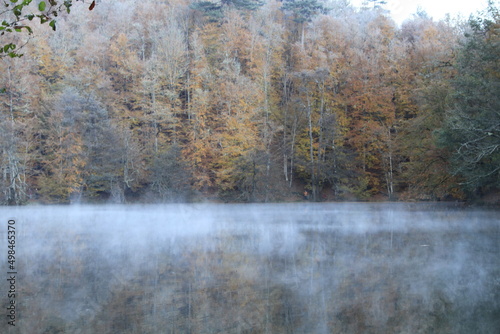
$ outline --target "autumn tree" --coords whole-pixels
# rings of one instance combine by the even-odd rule
[[[39,106],[37,98],[40,92],[37,86],[38,81],[37,77],[31,74],[37,67],[32,59],[18,59],[14,60],[5,57],[0,63],[0,69],[4,75],[0,77],[0,85],[5,89],[0,94],[0,125],[1,129],[0,150],[1,189],[0,202],[6,204],[23,204],[32,197],[34,188],[33,183],[34,169],[36,157],[36,135],[37,123],[35,111]]]
[[[345,92],[348,100],[349,125],[350,129],[348,136],[349,143],[359,156],[359,169],[361,173],[360,186],[358,195],[369,196],[384,192],[390,197],[393,193],[394,151],[394,136],[397,117],[396,113],[395,98],[396,81],[394,77],[396,70],[392,66],[398,63],[392,62],[391,58],[395,57],[400,50],[396,48],[392,41],[395,33],[394,23],[380,13],[369,11],[363,11],[358,18],[361,35],[354,36],[350,73],[351,77]]]
[[[184,159],[189,162],[192,174],[192,184],[194,189],[205,193],[213,191],[214,185],[214,173],[211,167],[214,157],[216,144],[213,139],[213,130],[212,125],[215,120],[211,110],[210,84],[213,79],[213,75],[210,69],[208,51],[205,45],[205,40],[213,38],[213,32],[211,28],[206,31],[196,30],[190,37],[190,52],[189,56],[190,66],[187,83],[187,100],[186,107],[187,119],[184,126],[184,130],[186,141],[182,151]]]
[[[452,91],[451,79],[455,74],[455,70],[452,65],[454,61],[454,47],[457,41],[457,35],[452,27],[444,22],[434,22],[422,13],[404,23],[399,33],[399,37],[406,46],[406,62],[400,62],[404,67],[400,68],[398,75],[405,76],[406,85],[401,87],[398,93],[401,97],[399,99],[403,122],[397,137],[398,142],[397,149],[398,153],[402,158],[400,179],[403,195],[424,199],[432,199],[443,198],[447,196],[461,197],[461,190],[457,187],[458,179],[450,174],[449,158],[450,154],[446,148],[438,146],[436,142],[436,130],[442,127],[446,111],[450,107]]]
[[[43,130],[40,165],[43,171],[37,179],[37,183],[40,188],[40,194],[46,202],[58,201],[69,201],[71,196],[80,197],[82,192],[84,184],[83,175],[83,169],[86,163],[83,138],[85,122],[83,111],[85,107],[85,100],[75,90],[69,87],[53,98],[49,107],[44,110],[41,126]]]
[[[150,169],[151,176],[149,178],[152,195],[159,196],[159,200],[163,202],[169,202],[184,201],[188,200],[191,193],[191,175],[189,165],[183,160],[181,148],[179,144],[173,143],[170,147],[164,148],[154,156]],[[153,200],[157,201],[158,199]]]

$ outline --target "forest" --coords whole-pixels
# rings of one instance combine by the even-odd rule
[[[397,26],[380,1],[368,1],[369,5],[357,9],[344,0],[267,0],[224,0],[217,2],[198,0],[144,1],[118,0],[92,2],[91,8],[76,1],[68,15],[61,15],[47,24],[37,24],[1,37],[3,48],[0,58],[0,202],[6,204],[92,202],[171,202],[204,200],[242,202],[371,200],[474,200],[499,193],[500,185],[500,14],[492,1],[486,10],[466,20],[450,19],[435,21],[421,10]],[[21,44],[19,58],[8,51]],[[6,36],[15,42],[6,45]]]

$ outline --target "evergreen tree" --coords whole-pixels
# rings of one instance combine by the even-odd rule
[[[288,0],[283,5],[283,10],[291,12],[294,16],[294,20],[298,23],[310,22],[313,17],[318,14],[326,11],[326,9],[320,1],[316,0]]]
[[[224,8],[233,7],[239,10],[248,10],[253,11],[259,8],[264,4],[264,0],[222,0],[219,2],[208,1],[207,0],[203,1],[199,1],[192,4],[191,8],[199,11],[209,18],[209,21],[214,22],[220,21],[224,17],[223,12]]]
[[[282,9],[286,12],[291,13],[293,17],[293,21],[297,23],[300,27],[301,33],[301,45],[303,49],[304,47],[305,29],[306,23],[311,22],[312,18],[321,13],[326,13],[327,9],[323,5],[322,3],[317,0],[288,0],[283,4]]]
[[[374,9],[378,9],[382,7],[382,6],[387,4],[387,1],[381,0],[366,0],[364,3],[365,6],[373,6]]]
[[[500,16],[497,10],[491,4],[489,10],[490,18],[483,19],[477,18],[469,20],[469,31],[466,35],[458,57],[456,67],[458,74],[453,83],[455,91],[453,108],[448,112],[445,126],[440,132],[440,143],[454,151],[453,157],[454,173],[460,175],[464,178],[464,185],[466,189],[474,191],[490,186],[496,187],[500,186],[500,97],[498,93],[500,89],[500,64],[498,55],[500,54]]]

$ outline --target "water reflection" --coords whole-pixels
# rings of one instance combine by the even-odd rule
[[[15,216],[20,230],[18,243],[20,270],[19,322],[17,328],[8,328],[9,333],[64,332],[93,333],[427,333],[495,333],[500,327],[500,225],[497,211],[462,209],[445,205],[390,204],[295,204],[215,205],[208,204],[149,206],[94,206],[1,208],[2,217]]]

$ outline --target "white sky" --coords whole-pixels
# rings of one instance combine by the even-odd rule
[[[479,10],[484,10],[487,6],[487,0],[386,0],[387,4],[383,7],[389,10],[395,21],[399,24],[416,12],[419,5],[431,17],[435,20],[443,19],[448,12],[453,18],[459,14],[465,18],[468,18],[471,13],[474,14]],[[357,7],[361,7],[363,0],[351,0],[352,4]],[[498,4],[498,1],[494,2]]]

